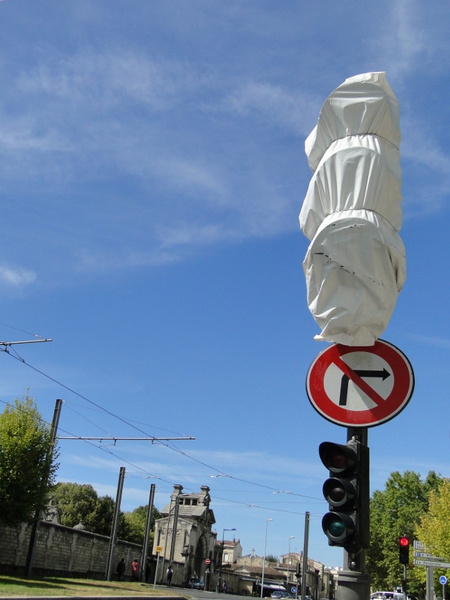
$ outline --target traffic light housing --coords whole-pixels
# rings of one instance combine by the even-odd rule
[[[410,539],[405,536],[401,536],[398,543],[399,547],[399,560],[400,564],[407,565],[409,564],[409,557]]]
[[[358,553],[361,549],[369,547],[369,451],[368,447],[361,444],[355,437],[346,444],[340,444],[329,442],[322,442],[319,447],[319,454],[322,462],[329,471],[329,478],[323,483],[323,494],[329,505],[329,511],[324,516],[322,522],[322,528],[328,539],[329,545],[342,547],[352,554]]]

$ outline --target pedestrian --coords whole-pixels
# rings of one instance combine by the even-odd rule
[[[122,578],[125,571],[126,566],[125,565],[125,561],[122,557],[118,564],[116,569],[118,577],[118,581],[122,581]]]
[[[131,564],[131,577],[132,581],[138,581],[139,564],[137,559],[134,559]]]
[[[145,582],[147,582],[147,584],[150,580],[151,572],[151,567],[150,562],[151,561],[147,560],[145,571]]]
[[[227,584],[225,580],[223,583],[223,585],[222,589],[223,593],[227,593]]]
[[[172,565],[169,565],[169,566],[166,573],[166,577],[167,585],[171,587],[171,583],[173,574],[173,570]]]

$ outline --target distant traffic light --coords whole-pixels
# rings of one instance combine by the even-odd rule
[[[399,560],[400,564],[404,564],[405,565],[409,564],[409,552],[410,542],[409,538],[405,537],[406,536],[401,536],[398,543],[399,547]]]
[[[329,545],[344,547],[349,553],[356,553],[363,548],[368,548],[369,544],[369,449],[354,438],[344,445],[328,442],[321,443],[319,447],[319,455],[330,476],[323,484],[323,494],[329,505],[329,511],[324,516],[322,522],[323,531],[327,535]]]

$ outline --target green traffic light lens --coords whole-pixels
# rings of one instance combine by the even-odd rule
[[[352,537],[356,530],[355,522],[351,516],[345,513],[339,512],[329,512],[324,515],[322,522],[322,527],[324,532],[328,538],[331,545],[345,545],[351,537]]]
[[[328,526],[328,529],[329,533],[334,537],[332,538],[340,539],[343,534],[345,533],[346,529],[346,528],[344,524],[341,520],[334,520],[336,521],[331,521]]]

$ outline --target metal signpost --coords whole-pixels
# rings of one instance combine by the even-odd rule
[[[427,600],[433,600],[434,596],[434,567],[439,568],[450,569],[450,563],[445,558],[433,555],[423,542],[416,540],[414,542],[414,554],[413,565],[426,567],[427,571],[426,584],[426,596]],[[447,583],[447,579],[445,576],[441,576],[439,580],[443,587],[443,597],[445,600],[445,586]]]
[[[443,600],[445,600],[446,596],[445,591],[445,587],[447,583],[447,577],[445,576],[441,576],[439,579],[440,582],[442,586],[442,594]]]
[[[399,233],[402,224],[399,109],[398,102],[383,72],[370,72],[348,78],[328,96],[323,105],[316,125],[305,142],[305,151],[313,174],[299,216],[300,228],[310,241],[303,263],[306,281],[308,308],[321,330],[315,339],[333,344],[317,356],[307,373],[306,390],[311,404],[320,415],[333,423],[347,428],[347,444],[324,442],[319,447],[320,458],[330,474],[322,489],[330,508],[321,525],[330,544],[344,548],[344,570],[338,574],[338,600],[367,600],[370,595],[370,579],[365,570],[365,554],[369,544],[369,465],[368,428],[382,424],[398,415],[410,401],[414,387],[414,375],[410,362],[398,348],[380,338],[387,326],[406,278],[406,254]]]
[[[370,597],[370,578],[365,567],[366,551],[369,545],[369,463],[368,428],[382,424],[399,414],[409,402],[414,389],[414,374],[409,359],[397,348],[385,340],[377,340],[372,347],[352,347],[334,343],[319,354],[309,368],[306,380],[306,391],[311,404],[320,415],[338,425],[347,427],[347,445],[324,442],[320,445],[320,453],[323,464],[329,469],[330,478],[325,481],[323,488],[324,496],[329,504],[329,512],[323,517],[322,526],[330,545],[344,547],[344,569],[339,574],[339,600],[359,600]]]

